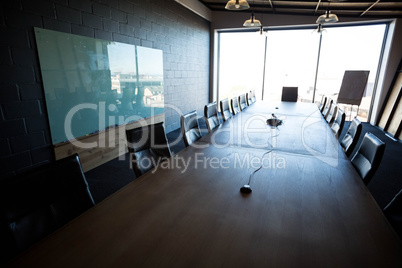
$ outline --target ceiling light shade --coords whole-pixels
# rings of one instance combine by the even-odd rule
[[[232,0],[228,1],[225,7],[225,9],[230,10],[244,10],[250,8],[250,7],[247,1],[245,0]]]
[[[253,12],[250,19],[245,21],[243,25],[243,26],[248,27],[261,27],[261,25],[260,21],[255,19],[254,12]]]
[[[326,11],[326,13],[318,17],[318,18],[316,22],[318,24],[333,23],[338,22],[338,18],[337,15],[333,14],[330,13],[330,11]]]

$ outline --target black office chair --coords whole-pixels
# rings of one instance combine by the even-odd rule
[[[327,101],[327,97],[324,95],[322,95],[322,98],[318,108],[319,108],[320,112],[322,113],[326,105]]]
[[[180,122],[181,124],[181,130],[184,142],[186,147],[187,147],[193,143],[201,138],[201,133],[199,127],[197,115],[197,113],[195,110],[193,111],[181,116]]]
[[[345,154],[349,157],[355,148],[362,131],[362,125],[360,121],[356,118],[354,118],[351,122],[349,128],[347,132],[340,143],[341,146],[345,152]]]
[[[336,118],[333,123],[331,127],[331,129],[337,139],[339,139],[339,136],[342,132],[344,126],[345,120],[346,117],[344,112],[340,109],[339,108],[337,114]]]
[[[215,128],[220,125],[219,119],[218,116],[217,106],[216,102],[215,102],[205,105],[204,110],[204,114],[208,132],[210,132]]]
[[[238,97],[235,97],[231,99],[231,104],[232,114],[235,115],[240,112],[239,104],[238,101]]]
[[[162,161],[166,160],[171,157],[171,152],[167,140],[164,128],[164,122],[154,124],[131,129],[126,129],[127,144],[131,159],[132,167],[136,176],[139,177],[156,166]]]
[[[298,87],[283,87],[282,90],[282,94],[281,101],[292,102],[297,102],[298,94]]]
[[[230,111],[229,106],[229,102],[227,98],[220,101],[220,107],[223,120],[226,121],[230,118],[232,117],[232,113]]]
[[[78,155],[75,154],[64,158],[38,167],[10,178],[1,180],[0,185],[0,226],[2,250],[0,254],[3,262],[21,252],[53,232],[95,205],[84,174],[81,165]]]
[[[388,204],[383,210],[384,213],[389,222],[396,232],[400,238],[401,240],[402,238],[402,189],[401,189]]]
[[[331,107],[331,108],[328,114],[325,119],[330,126],[332,126],[333,123],[335,119],[336,113],[337,115],[338,108],[336,104],[334,103]]]
[[[240,95],[239,96],[239,103],[240,111],[242,111],[246,108],[247,108],[246,98],[246,94],[242,94]]]
[[[253,103],[252,100],[252,92],[250,91],[251,92],[247,92],[246,95],[247,106],[249,106]]]
[[[256,102],[255,91],[253,90],[249,92],[251,92],[251,99],[252,103],[255,103]]]
[[[328,97],[326,105],[323,110],[322,113],[322,114],[325,119],[328,115],[332,107],[333,101],[330,97],[329,99]]]
[[[371,180],[378,168],[381,162],[385,149],[385,144],[378,138],[374,134],[367,132],[363,138],[358,150],[351,160],[352,164],[356,169],[364,182],[367,185]]]

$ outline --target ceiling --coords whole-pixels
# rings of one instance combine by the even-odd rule
[[[384,18],[402,18],[402,0],[334,0],[330,1],[326,0],[255,0],[257,1],[247,0],[251,8],[243,11],[234,11],[226,10],[225,6],[228,0],[198,0],[203,4],[213,11],[240,12],[248,12],[253,11],[257,13],[272,14],[305,15],[317,16],[325,13],[329,5],[329,10],[338,16],[351,17]]]

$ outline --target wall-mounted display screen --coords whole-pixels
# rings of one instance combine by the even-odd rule
[[[35,33],[47,108],[53,145],[104,130],[111,126],[122,125],[130,122],[164,113],[163,66],[163,54],[161,50],[97,39],[48,30],[35,27]]]

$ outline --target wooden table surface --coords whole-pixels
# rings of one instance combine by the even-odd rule
[[[254,148],[236,143],[226,146],[215,146],[206,138],[194,147],[188,147],[157,168],[135,180],[46,239],[37,244],[11,263],[12,267],[243,267],[402,267],[402,248],[401,243],[348,159],[341,154],[322,153],[318,156],[296,144],[296,153],[284,143],[278,142],[274,150],[267,154],[267,148]],[[309,116],[298,110],[307,107],[313,110],[315,105],[290,104],[286,122],[281,128],[278,138],[285,135],[287,127],[297,128],[289,118],[298,116],[300,120]],[[246,196],[238,191],[247,182],[250,174],[261,165],[263,166],[251,180],[252,193]],[[241,113],[246,117],[265,109],[262,103],[257,103]],[[328,129],[323,120],[319,122]]]

